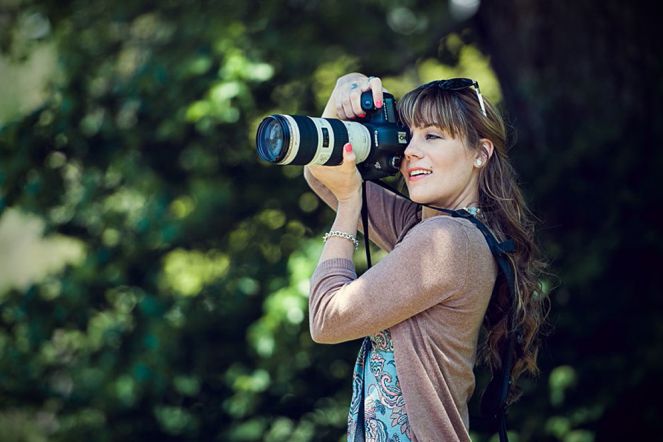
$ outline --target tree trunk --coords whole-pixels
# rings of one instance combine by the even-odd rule
[[[659,343],[663,334],[659,326],[661,306],[660,287],[655,280],[662,254],[663,241],[657,227],[662,199],[659,184],[662,162],[660,144],[663,75],[660,39],[655,32],[658,23],[651,7],[640,2],[579,0],[574,2],[515,0],[483,2],[474,19],[480,45],[489,56],[503,88],[504,101],[518,138],[512,155],[534,207],[543,220],[543,240],[554,265],[552,270],[563,278],[559,288],[553,292],[552,317],[555,329],[549,346],[558,352],[541,358],[544,369],[568,363],[579,371],[577,394],[569,396],[558,414],[568,416],[574,410],[599,404],[603,416],[580,425],[596,432],[596,440],[636,440],[658,427],[661,406],[634,405],[633,397],[661,386],[658,376],[663,358]],[[538,387],[546,395],[547,383],[541,380]]]

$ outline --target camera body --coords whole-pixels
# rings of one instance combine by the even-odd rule
[[[372,93],[368,91],[361,94],[361,108],[366,111],[365,121],[361,122],[371,133],[371,152],[365,160],[357,165],[362,177],[366,180],[377,179],[398,173],[405,149],[410,139],[409,130],[400,121],[397,114],[396,103],[392,94],[383,93],[383,104],[382,108],[376,108],[373,99]]]
[[[374,180],[398,173],[403,154],[410,138],[409,130],[399,120],[393,95],[387,93],[383,93],[383,107],[376,108],[370,90],[361,94],[361,106],[367,116],[361,120],[346,121],[337,119],[277,114],[266,117],[259,125],[256,138],[257,151],[261,159],[279,165],[294,164],[298,165],[317,164],[330,166],[341,164],[343,155],[343,145],[350,142],[356,155],[358,168],[364,180]]]

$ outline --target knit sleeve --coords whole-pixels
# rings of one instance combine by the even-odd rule
[[[402,233],[419,221],[418,206],[410,201],[392,193],[376,184],[369,181],[367,185],[367,203],[369,219],[369,238],[377,245],[385,251],[391,251],[400,237]],[[304,176],[311,189],[334,211],[337,207],[337,200],[331,192],[305,169]],[[362,219],[358,219],[358,229],[363,233]]]
[[[314,341],[321,343],[336,343],[355,339],[376,333],[403,321],[437,304],[463,293],[466,285],[469,263],[469,239],[464,227],[456,220],[446,216],[438,216],[422,222],[408,232],[404,239],[384,258],[360,277],[356,276],[352,261],[347,259],[330,259],[319,264],[312,277],[309,304],[310,331]]]

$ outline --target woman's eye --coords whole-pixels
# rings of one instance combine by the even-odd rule
[[[426,135],[426,139],[428,140],[433,139],[437,139],[442,138],[439,135],[430,133]]]

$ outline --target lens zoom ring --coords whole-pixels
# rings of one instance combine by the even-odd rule
[[[347,128],[346,127],[341,120],[335,119],[327,119],[331,126],[334,136],[334,144],[330,158],[324,165],[338,165],[342,163],[343,155],[343,146],[349,141]]]
[[[292,117],[295,121],[299,130],[299,148],[294,160],[289,164],[300,165],[304,165],[309,164],[315,155],[318,142],[318,135],[316,127],[312,120],[306,116],[293,115]],[[309,147],[308,149],[303,149],[304,146]]]

